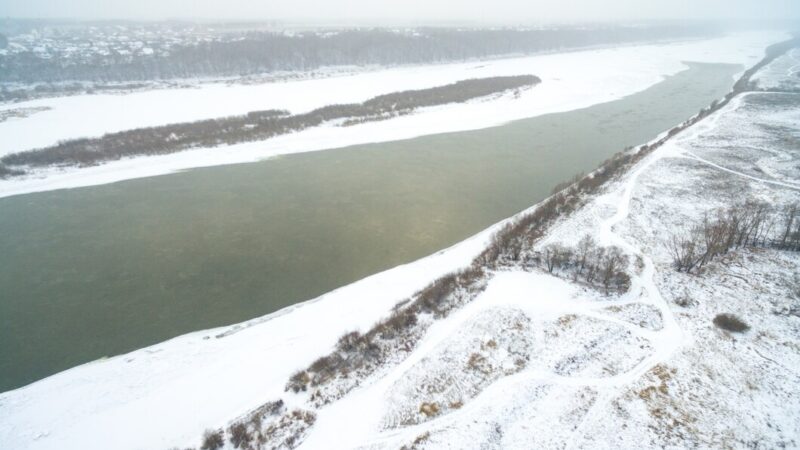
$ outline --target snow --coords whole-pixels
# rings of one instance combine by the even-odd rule
[[[285,382],[292,373],[327,351],[344,331],[367,328],[386,315],[395,302],[414,293],[430,280],[460,267],[481,252],[494,227],[455,246],[412,264],[396,267],[309,301],[243,324],[192,333],[163,343],[127,354],[82,365],[19,389],[0,394],[0,447],[17,449],[114,448],[122,449],[167,448],[196,441],[200,433],[260,405],[265,399],[282,396]],[[132,422],[146,428],[130,434],[124,432]],[[154,411],[167,420],[148,420]]]
[[[779,204],[800,200],[797,175],[784,167],[799,151],[774,136],[800,132],[792,107],[760,108],[753,97],[777,94],[747,94],[666,143],[601,194],[550,231],[545,242],[573,243],[589,232],[603,245],[616,245],[643,259],[643,269],[633,274],[631,290],[621,296],[608,296],[543,273],[515,269],[496,272],[482,295],[428,328],[424,337],[400,364],[370,379],[344,397],[320,409],[300,448],[396,448],[419,441],[418,448],[561,448],[742,447],[754,444],[769,448],[800,446],[800,374],[796,369],[800,364],[800,317],[780,313],[798,301],[796,289],[800,255],[772,250],[741,250],[712,263],[701,276],[674,272],[664,242],[665,232],[699,220],[706,211],[753,197]],[[499,224],[455,246],[417,262],[383,272],[310,301],[243,324],[194,333],[121,356],[83,365],[0,396],[0,447],[19,449],[145,449],[196,446],[204,429],[220,427],[261,404],[280,398],[290,407],[309,408],[306,397],[282,391],[288,376],[329,351],[343,332],[366,329],[389,312],[394,304],[441,275],[468,264],[481,250]],[[785,124],[762,133],[752,147],[763,149],[745,166],[733,146],[723,145],[726,131],[753,122]],[[712,326],[710,320],[720,312],[736,312],[753,327],[737,337]],[[473,352],[486,359],[486,377],[464,371]],[[418,412],[421,402],[447,403],[440,414],[429,418]],[[680,297],[691,296],[689,306],[678,306]],[[761,174],[747,170],[752,163],[764,170]]]
[[[518,97],[506,96],[426,109],[404,117],[346,127],[328,125],[263,141],[149,157],[134,158],[82,169],[48,169],[20,179],[0,180],[0,197],[48,190],[109,183],[127,179],[160,175],[191,168],[250,162],[285,154],[338,148],[350,145],[406,139],[423,135],[485,128],[528,117],[576,109],[614,100],[644,90],[668,76],[686,69],[686,61],[728,63],[750,66],[760,60],[767,45],[785,39],[785,33],[760,32],[735,34],[719,38],[667,44],[641,45],[465,63],[395,68],[341,76],[250,85],[236,84],[205,84],[192,88],[159,90],[126,94],[85,95],[44,99],[4,106],[0,108],[52,108],[26,118],[0,123],[0,155],[52,145],[63,139],[94,136],[127,129],[241,114],[254,110],[283,109],[298,113],[329,104],[360,102],[377,95],[403,90],[434,87],[464,79],[508,75],[533,74],[542,78],[542,83]]]
[[[794,48],[782,56],[772,62],[756,74],[753,78],[759,88],[768,90],[781,89],[800,89],[800,49]]]
[[[800,402],[794,394],[800,385],[800,349],[794,344],[798,336],[798,317],[779,314],[797,302],[796,286],[799,255],[769,250],[741,250],[712,265],[701,277],[673,271],[664,245],[664,232],[682,222],[699,220],[704,212],[718,205],[740,202],[752,195],[779,204],[800,200],[799,186],[753,176],[725,167],[738,160],[735,152],[717,152],[721,165],[696,158],[688,151],[730,125],[755,115],[745,100],[749,94],[654,152],[621,181],[550,233],[549,240],[573,242],[582,235],[576,230],[592,233],[602,243],[617,245],[643,257],[644,269],[635,277],[629,293],[614,301],[550,276],[518,270],[496,274],[483,295],[434,327],[406,361],[376,382],[366,386],[319,412],[319,420],[300,448],[394,448],[418,442],[420,448],[632,448],[744,446],[759,444],[769,448],[798,446]],[[463,367],[466,355],[491,338],[501,342],[515,329],[509,323],[524,323],[529,361],[526,368],[508,373],[491,373],[488,386]],[[654,328],[607,316],[607,312],[634,305],[638,309],[657,310],[664,324]],[[712,327],[710,320],[719,312],[736,312],[754,327],[740,338]],[[422,404],[439,403],[443,412],[432,420],[415,411]],[[797,153],[797,148],[769,145],[774,152]],[[679,297],[689,295],[694,306],[678,307]],[[455,399],[464,400],[464,406],[446,407]],[[759,118],[763,123],[776,116],[763,112]],[[761,158],[759,165],[776,165],[774,160]],[[703,180],[721,177],[718,183],[703,184]],[[384,411],[390,416],[382,421],[376,420]],[[687,188],[696,193],[692,198],[684,195]],[[560,357],[568,366],[553,364]],[[762,144],[774,142],[762,136]]]
[[[793,153],[791,145],[785,145],[786,140],[798,135],[793,129],[800,120],[800,101],[797,94],[775,93],[753,93],[743,95],[735,99],[723,120],[714,123],[715,127],[713,131],[706,132],[701,138],[685,145],[690,157],[714,166],[719,169],[738,174],[764,183],[787,187],[800,188],[800,180],[797,175],[797,168],[800,163],[800,155]],[[725,160],[726,167],[722,167],[714,162]]]

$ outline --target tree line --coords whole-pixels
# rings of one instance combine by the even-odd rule
[[[765,203],[749,201],[739,205],[705,214],[700,222],[686,231],[674,233],[666,245],[672,257],[672,262],[675,270],[689,273],[699,271],[706,265],[717,257],[739,248],[761,247],[792,251],[800,251],[800,207],[796,202],[777,209]]]
[[[330,66],[353,65],[386,65],[436,63],[502,55],[519,54],[659,39],[695,37],[709,34],[709,30],[698,26],[654,25],[650,26],[615,26],[573,27],[554,29],[496,29],[420,28],[411,30],[365,29],[308,31],[291,34],[261,31],[250,31],[206,41],[173,45],[165,54],[139,55],[114,53],[108,54],[83,55],[81,60],[73,60],[67,57],[51,58],[28,51],[13,53],[0,58],[0,83],[58,83],[72,81],[123,82],[203,77],[244,76],[283,71],[308,71]]]
[[[0,158],[0,177],[8,177],[21,174],[15,167],[74,166],[85,166],[132,156],[165,154],[193,148],[221,146],[260,140],[320,125],[325,122],[340,120],[354,121],[380,120],[411,112],[417,108],[464,102],[489,95],[530,87],[539,83],[541,79],[532,75],[519,75],[462,80],[451,84],[425,89],[404,91],[377,96],[362,103],[330,105],[319,108],[307,113],[292,115],[286,110],[255,111],[244,115],[130,130],[107,134],[97,138],[85,138],[63,141],[50,147],[10,154]]]

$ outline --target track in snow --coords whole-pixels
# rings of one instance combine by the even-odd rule
[[[432,325],[416,349],[402,362],[372,384],[362,387],[320,411],[320,419],[303,446],[309,448],[324,444],[344,447],[373,446],[379,447],[405,439],[410,441],[426,431],[453,428],[491,402],[493,397],[522,383],[537,382],[544,385],[591,387],[597,391],[597,397],[567,440],[566,448],[573,448],[580,443],[588,426],[604,411],[607,404],[623,390],[660,364],[664,363],[688,341],[688,336],[679,326],[669,306],[653,280],[656,272],[654,262],[642,250],[615,232],[615,227],[629,217],[632,196],[639,177],[658,161],[665,158],[686,158],[758,182],[790,189],[800,189],[800,185],[754,177],[710,162],[680,147],[675,141],[693,138],[716,124],[723,111],[719,111],[684,131],[637,164],[618,188],[596,199],[594,205],[611,204],[615,213],[604,221],[595,215],[599,223],[595,235],[601,245],[617,245],[629,254],[641,257],[644,263],[641,273],[631,276],[631,289],[619,300],[606,302],[577,301],[563,298],[556,300],[562,304],[554,310],[539,310],[528,301],[492,299],[483,294],[448,318]],[[621,326],[635,336],[647,340],[654,350],[631,369],[617,375],[593,377],[560,375],[534,366],[495,381],[462,407],[426,422],[398,429],[381,430],[380,421],[389,389],[413,367],[435,353],[447,339],[482,312],[500,306],[517,306],[533,318],[538,314],[560,313],[584,316]],[[649,330],[599,312],[603,308],[637,303],[649,305],[659,310],[663,325],[659,331]],[[541,288],[547,275],[539,275],[538,283],[525,292],[528,297],[546,295]],[[742,101],[740,96],[725,108],[734,108]],[[496,276],[490,283],[487,293],[500,277]]]
[[[630,254],[642,256],[644,267],[640,275],[633,275],[630,290],[620,300],[607,302],[577,301],[566,295],[551,295],[560,287],[549,287],[545,280],[552,279],[554,283],[571,286],[573,295],[578,289],[565,281],[548,275],[520,272],[521,276],[538,277],[519,297],[527,300],[483,294],[446,319],[433,324],[415,350],[402,362],[372,384],[361,387],[320,411],[319,419],[301,448],[313,448],[323,445],[347,448],[388,444],[401,437],[411,440],[426,430],[450,428],[489,402],[495,393],[510,389],[519,383],[536,382],[549,385],[585,386],[597,389],[599,396],[582,420],[584,424],[591,423],[593,417],[601,412],[606,402],[620,390],[639,379],[654,367],[667,360],[685,341],[684,335],[654,282],[655,267],[651,259],[638,248],[614,232],[614,227],[628,217],[632,195],[639,176],[658,160],[676,154],[669,146],[663,146],[654,152],[638,165],[620,188],[595,200],[599,203],[615,202],[616,210],[613,216],[601,222],[596,234],[600,243],[619,246]],[[466,403],[462,408],[423,423],[398,429],[380,430],[380,421],[389,389],[414,366],[433,354],[448,339],[480,313],[499,306],[513,306],[521,309],[534,319],[542,315],[574,314],[608,322],[622,327],[634,336],[645,339],[652,344],[654,351],[630,370],[616,375],[593,377],[560,375],[534,367],[527,368],[518,373],[501,378],[488,386],[476,397]],[[659,331],[649,330],[599,312],[603,308],[636,303],[647,304],[656,308],[661,315],[663,326]],[[549,294],[550,300],[531,302],[530,297],[542,298]],[[500,272],[490,283],[487,293],[502,275]],[[581,436],[582,428],[578,427],[573,434],[577,439]]]

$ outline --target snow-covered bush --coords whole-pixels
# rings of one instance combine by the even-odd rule
[[[224,446],[224,430],[207,430],[204,434],[202,443],[200,449],[203,450],[218,450]]]
[[[743,332],[747,331],[750,327],[744,322],[736,316],[732,314],[724,313],[716,316],[713,320],[714,325],[724,330],[732,332]]]

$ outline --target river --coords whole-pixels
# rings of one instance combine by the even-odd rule
[[[691,64],[690,68],[634,95],[584,109],[535,117],[492,128],[280,157],[257,163],[206,168],[100,186],[32,194],[0,199],[0,391],[15,388],[78,364],[140,348],[194,330],[240,322],[316,296],[369,275],[414,260],[451,245],[547,197],[553,186],[578,172],[589,171],[618,150],[644,142],[685,119],[729,91],[740,65]]]

